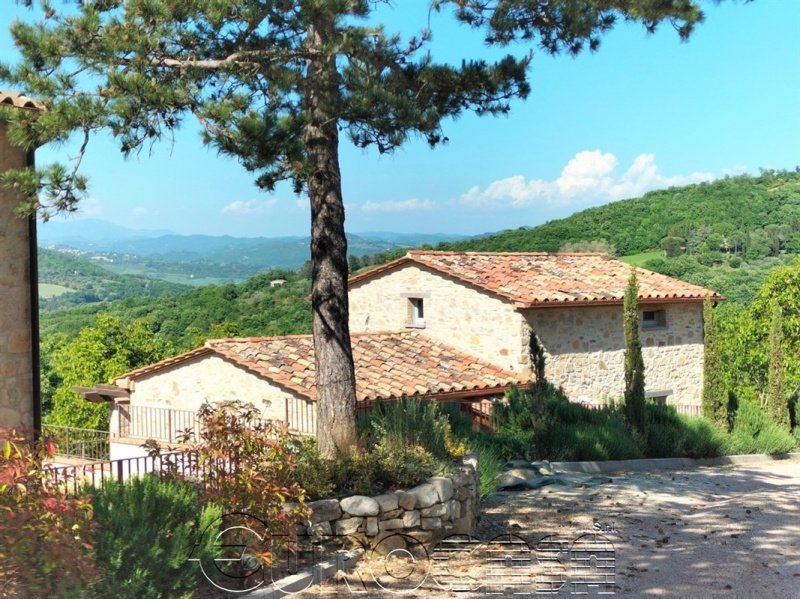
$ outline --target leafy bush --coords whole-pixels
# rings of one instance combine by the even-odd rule
[[[213,558],[216,535],[203,535],[221,516],[221,508],[212,504],[201,506],[197,489],[189,483],[167,478],[162,480],[157,476],[150,475],[131,479],[122,484],[111,480],[101,488],[92,490],[96,521],[99,526],[94,536],[98,565],[103,569],[103,576],[96,586],[99,596],[138,599],[157,599],[163,597],[189,597],[203,580],[199,566],[186,560],[191,556]]]
[[[453,433],[448,416],[440,410],[439,404],[412,398],[404,398],[396,402],[380,404],[361,418],[360,426],[363,445],[361,449],[341,454],[331,461],[322,458],[313,439],[297,439],[292,442],[292,451],[296,454],[294,472],[297,482],[311,499],[354,494],[373,494],[391,488],[414,486],[435,474],[446,474],[454,457],[462,457],[468,449],[467,444]]]
[[[771,420],[766,412],[758,407],[755,403],[747,399],[742,399],[738,405],[732,430],[726,440],[726,454],[746,454],[755,453],[778,454],[789,452],[796,446],[796,440],[789,433],[782,429]]]
[[[678,414],[673,407],[648,402],[647,407],[649,427],[645,443],[644,454],[651,458],[676,457],[688,457],[693,458],[718,456],[723,452],[724,436],[718,429],[710,425],[708,421],[700,418],[689,418]]]
[[[369,416],[369,426],[376,446],[380,446],[386,450],[399,449],[407,447],[422,447],[439,459],[451,457],[447,449],[448,437],[451,433],[448,417],[440,411],[436,402],[404,397],[396,401],[380,403],[373,408]]]
[[[201,501],[218,504],[230,520],[232,512],[240,514],[239,520],[228,525],[222,540],[228,548],[246,545],[251,532],[272,539],[272,547],[262,550],[251,557],[263,566],[271,565],[275,550],[280,550],[282,541],[288,538],[296,525],[306,520],[309,514],[304,491],[294,479],[295,461],[295,447],[285,422],[262,420],[260,411],[251,404],[238,401],[227,401],[214,404],[204,404],[198,412],[200,423],[197,442],[191,443],[192,431],[187,429],[179,440],[189,445],[186,452],[189,457],[181,466],[189,466],[174,469],[173,475],[201,481]],[[228,585],[231,578],[238,579],[244,590],[253,580],[251,576],[260,570],[252,566],[252,560],[235,560],[225,573]]]
[[[0,539],[0,593],[4,597],[75,597],[94,580],[97,571],[91,556],[92,548],[88,541],[93,527],[92,508],[87,496],[72,498],[66,495],[64,489],[51,483],[42,466],[44,458],[54,452],[54,447],[47,440],[34,444],[24,435],[14,430],[0,428]]]
[[[386,489],[413,486],[435,474],[445,472],[446,463],[437,459],[429,452],[420,446],[408,446],[388,448],[382,445],[373,446],[369,451],[356,451],[340,454],[333,460],[327,460],[321,457],[313,439],[305,439],[297,442],[298,457],[295,475],[298,483],[306,492],[310,499],[319,499],[327,497],[360,494],[370,495]]]

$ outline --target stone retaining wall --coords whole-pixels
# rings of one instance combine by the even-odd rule
[[[452,477],[434,477],[412,489],[394,491],[371,497],[365,496],[352,496],[339,499],[327,499],[311,502],[312,518],[307,533],[312,536],[329,538],[354,537],[372,547],[391,536],[407,535],[419,542],[428,545],[453,534],[467,534],[472,532],[477,522],[480,495],[477,456],[467,456]]]

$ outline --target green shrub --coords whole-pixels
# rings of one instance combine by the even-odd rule
[[[588,409],[581,405],[558,398],[548,400],[545,404],[541,417],[537,420],[534,433],[537,458],[558,461],[589,460],[609,460],[630,459],[642,457],[642,451],[631,433],[619,408],[609,407],[597,410]]]
[[[99,596],[136,599],[157,599],[163,597],[189,597],[204,581],[198,564],[187,561],[197,542],[202,544],[193,556],[200,557],[212,557],[215,535],[201,535],[221,517],[221,509],[213,504],[201,507],[197,490],[189,483],[149,475],[128,480],[123,485],[111,480],[100,489],[92,489],[95,519],[98,527],[95,537],[96,560],[104,575],[96,587]]]
[[[374,446],[368,451],[356,451],[339,454],[334,460],[327,460],[321,457],[312,438],[298,441],[298,452],[295,471],[298,483],[306,492],[309,499],[313,500],[336,496],[343,496],[355,494],[370,495],[393,488],[414,486],[435,474],[446,472],[446,462],[437,459],[430,452],[419,446],[411,446],[387,448],[381,445]]]
[[[481,435],[475,435],[470,441],[470,450],[478,455],[479,473],[479,484],[481,499],[498,490],[497,489],[498,478],[505,470],[504,466],[507,460],[502,454],[497,438],[494,438],[486,434]]]
[[[654,458],[677,457],[688,457],[693,458],[718,456],[723,452],[724,435],[707,421],[699,418],[690,418],[679,415],[672,406],[661,405],[649,402],[646,407],[649,425],[645,442],[644,452],[647,457]]]
[[[333,496],[336,487],[334,479],[334,473],[328,461],[321,456],[315,438],[311,437],[298,437],[292,440],[292,451],[296,454],[294,475],[296,481],[304,490],[306,495],[310,500],[314,500]]]
[[[726,454],[748,454],[755,453],[778,454],[789,452],[796,447],[796,440],[787,432],[776,425],[765,411],[761,409],[750,400],[742,399],[738,405],[732,430],[726,440]]]
[[[374,451],[378,464],[377,469],[379,480],[384,488],[403,487],[413,486],[436,474],[443,474],[442,469],[444,465],[422,446],[410,446],[389,449],[379,445]]]
[[[373,408],[369,415],[369,424],[374,444],[388,450],[409,447],[422,447],[438,458],[450,457],[447,447],[447,442],[450,426],[447,416],[440,411],[436,402],[404,397],[397,401],[380,403]]]

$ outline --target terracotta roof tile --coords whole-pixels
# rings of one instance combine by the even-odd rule
[[[632,267],[605,254],[452,252],[410,251],[405,257],[351,278],[350,285],[356,285],[377,275],[409,263],[423,266],[458,280],[485,290],[523,307],[538,307],[550,305],[597,303],[621,303]],[[718,300],[724,299],[711,290],[643,269],[636,268],[640,292],[640,301],[699,301],[706,297]]]
[[[501,393],[510,384],[523,384],[528,382],[528,377],[501,369],[435,341],[415,331],[354,334],[351,339],[355,366],[357,401],[378,401],[409,396],[485,390],[488,394]],[[313,340],[311,335],[264,338],[239,338],[208,340],[204,347],[120,376],[117,380],[138,378],[206,354],[217,354],[283,387],[315,401],[316,396]]]

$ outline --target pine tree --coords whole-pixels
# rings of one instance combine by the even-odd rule
[[[625,386],[625,416],[628,424],[634,432],[641,436],[645,435],[646,423],[645,396],[645,369],[639,336],[638,293],[638,283],[635,270],[633,269],[625,292],[623,310],[625,347],[624,360]]]
[[[278,181],[290,180],[297,192],[307,191],[311,207],[312,302],[320,450],[328,457],[356,443],[355,382],[348,327],[347,256],[339,154],[340,131],[358,147],[375,146],[380,153],[393,151],[414,135],[422,136],[432,147],[446,141],[441,123],[466,111],[494,115],[508,112],[512,98],[528,96],[526,72],[531,56],[507,56],[492,64],[483,60],[465,61],[459,66],[435,63],[426,48],[431,36],[429,29],[406,41],[368,20],[378,3],[367,0],[85,0],[58,11],[52,1],[43,2],[45,17],[40,24],[14,23],[12,33],[23,60],[16,68],[0,66],[0,79],[46,102],[49,110],[36,120],[15,119],[12,133],[17,144],[28,148],[78,135],[82,144],[74,169],[58,165],[5,178],[30,197],[28,208],[43,211],[72,210],[86,181],[76,172],[87,143],[95,132],[110,131],[127,155],[170,135],[187,116],[194,116],[204,128],[204,142],[240,161],[262,189],[272,190]],[[638,21],[650,32],[666,20],[685,39],[703,16],[695,0],[568,0],[548,3],[525,0],[432,0],[429,10],[453,9],[457,21],[483,30],[488,44],[505,45],[518,40],[553,54],[597,49],[600,38],[617,20]]]
[[[711,300],[706,297],[703,308],[704,334],[704,373],[702,402],[703,416],[720,428],[727,428],[728,419],[727,410],[727,392],[724,384],[722,363],[719,353],[715,314]]]
[[[767,397],[767,409],[774,422],[784,430],[790,431],[790,418],[785,380],[784,361],[782,346],[783,340],[783,316],[781,306],[775,301],[772,306],[772,316],[769,340],[770,346]]]

